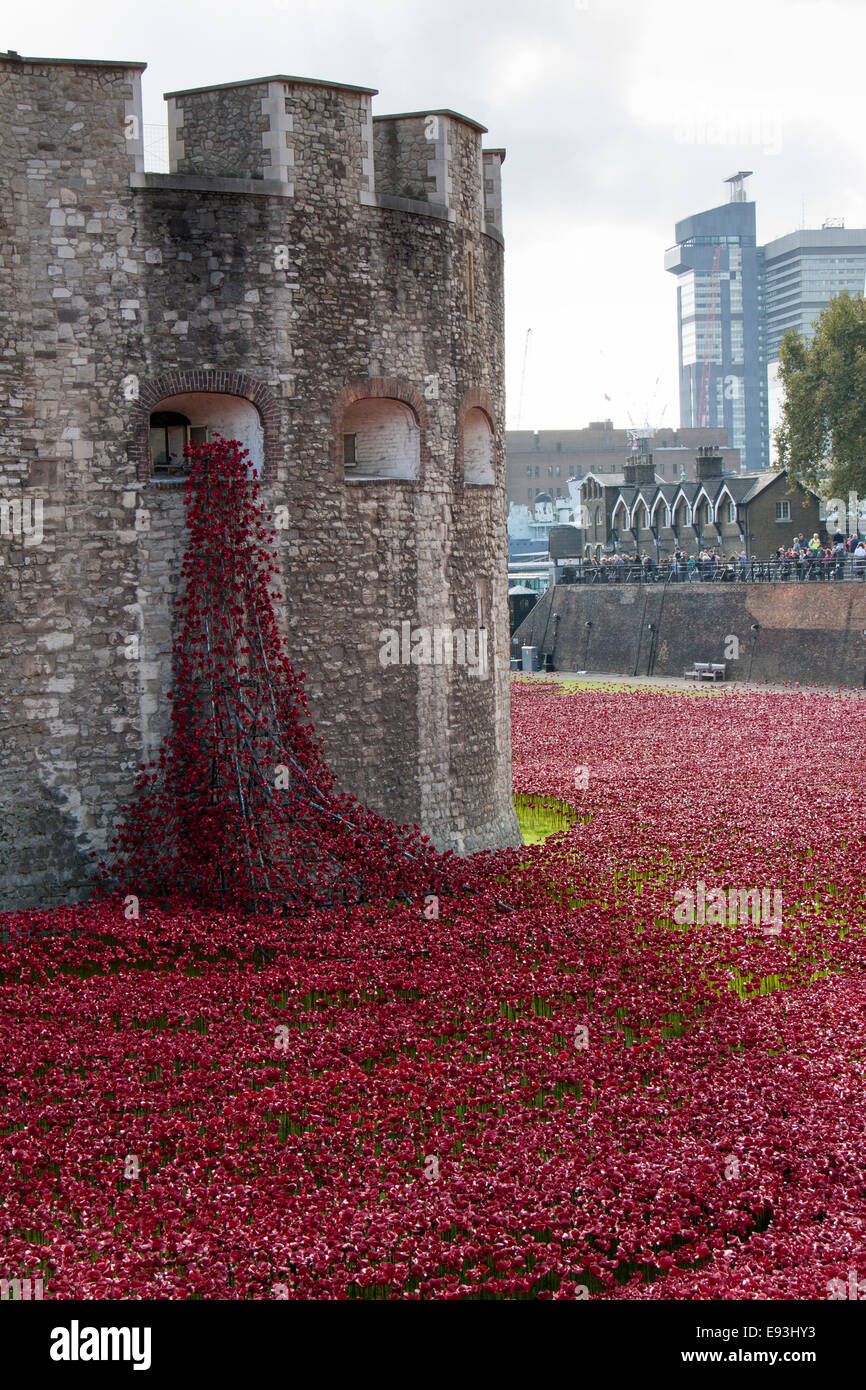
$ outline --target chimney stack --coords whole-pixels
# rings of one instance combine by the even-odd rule
[[[652,453],[634,453],[626,457],[624,468],[625,484],[637,486],[644,485],[650,485],[655,482],[655,474]]]
[[[723,458],[716,445],[708,445],[698,447],[696,459],[696,477],[698,481],[704,481],[713,478],[721,478],[723,471]]]

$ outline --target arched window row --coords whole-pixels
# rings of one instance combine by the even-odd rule
[[[263,477],[277,462],[278,408],[271,392],[246,378],[236,378],[241,389],[235,395],[230,373],[176,373],[150,383],[143,397],[138,462],[139,478],[169,481],[183,478],[188,472],[185,447],[210,441],[217,436],[239,440],[249,454],[251,472]],[[420,480],[429,457],[426,442],[428,419],[424,400],[408,383],[392,378],[368,378],[353,382],[341,395],[331,419],[334,427],[333,461],[346,481]],[[496,449],[492,405],[483,390],[468,391],[459,414],[456,479],[468,486],[490,486],[496,482]]]

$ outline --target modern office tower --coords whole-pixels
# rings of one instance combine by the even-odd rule
[[[665,269],[677,276],[677,299],[681,427],[727,429],[731,446],[740,449],[744,468],[752,471],[768,466],[762,443],[766,433],[766,387],[761,390],[759,283],[755,203],[746,200],[745,181],[750,171],[740,171],[727,180],[731,190],[729,202],[676,223],[676,244],[665,253]]]
[[[799,230],[774,240],[759,249],[759,264],[762,270],[764,310],[764,354],[768,363],[777,362],[782,336],[789,330],[795,330],[808,340],[813,336],[815,322],[831,298],[846,290],[852,294],[863,293],[866,279],[866,229],[846,230],[840,219],[825,222],[820,230]]]
[[[762,246],[756,246],[756,203],[746,200],[745,181],[751,171],[740,171],[726,181],[731,185],[731,202],[683,220],[676,225],[676,245],[665,253],[665,269],[677,275],[677,296],[681,422],[683,426],[727,426],[731,445],[741,449],[748,470],[769,468],[771,460],[771,436],[779,416],[780,393],[775,370],[783,333],[794,328],[808,339],[813,335],[815,321],[833,296],[844,290],[862,294],[866,277],[866,230],[846,230],[838,219],[825,222],[820,230],[799,230]]]
[[[785,333],[795,329],[806,341],[813,337],[817,318],[833,297],[846,290],[851,294],[863,293],[866,280],[866,229],[846,230],[840,218],[823,222],[821,230],[799,230],[768,243],[759,250],[763,306],[761,333],[767,397],[770,456],[774,456],[773,435],[781,416],[782,392],[777,373],[780,344]]]

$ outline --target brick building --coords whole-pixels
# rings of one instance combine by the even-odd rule
[[[577,430],[508,431],[506,435],[507,465],[507,493],[509,506],[532,506],[538,493],[548,493],[555,499],[569,497],[568,480],[582,478],[591,471],[596,475],[621,472],[623,458],[632,448],[636,431],[616,428],[609,419]],[[688,480],[695,477],[695,450],[712,444],[720,448],[726,472],[739,473],[742,466],[739,450],[729,448],[726,430],[689,428],[677,430],[661,428],[652,433],[650,440],[658,474],[667,481],[679,481],[683,472]]]
[[[576,486],[583,557],[595,559],[617,551],[665,559],[678,549],[693,554],[707,547],[727,556],[741,553],[766,559],[781,545],[788,546],[801,531],[809,539],[816,531],[826,540],[826,531],[819,515],[819,497],[799,484],[791,485],[784,471],[726,477],[721,453],[707,446],[699,451],[694,462],[695,479],[682,482],[667,482],[657,473],[652,453],[631,457],[617,475],[590,473]]]
[[[0,906],[48,902],[87,891],[91,850],[101,851],[139,764],[153,755],[167,726],[170,657],[184,529],[182,445],[220,433],[246,444],[278,527],[274,535],[286,598],[277,613],[296,665],[304,670],[312,715],[342,787],[401,822],[417,823],[440,845],[463,850],[518,841],[510,781],[503,400],[503,253],[499,150],[482,151],[483,126],[449,110],[373,117],[371,89],[282,75],[169,94],[170,174],[144,172],[139,63],[31,59],[0,56],[3,217],[0,296],[0,496],[40,515],[42,531],[0,536],[0,652],[3,658],[0,865]],[[488,668],[380,664],[381,632],[404,623],[487,633]]]

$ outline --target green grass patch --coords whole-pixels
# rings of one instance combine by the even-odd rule
[[[525,844],[529,845],[542,842],[552,835],[569,829],[578,817],[576,811],[566,803],[551,798],[523,795],[515,795],[513,800],[520,830]]]

